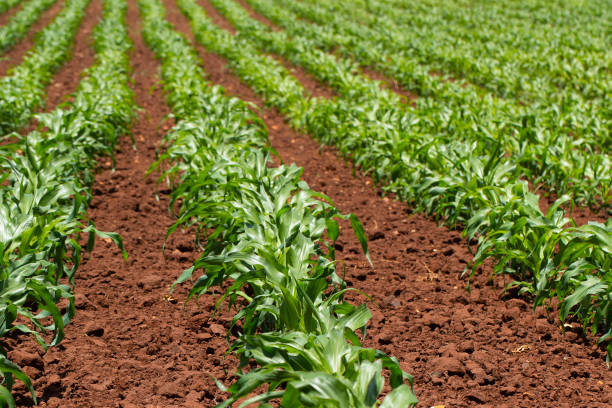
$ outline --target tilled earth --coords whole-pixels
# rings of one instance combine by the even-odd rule
[[[258,97],[226,68],[224,60],[197,47],[211,82],[224,86],[228,93],[256,104],[268,128],[270,140],[284,162],[304,166],[303,178],[312,188],[330,196],[342,211],[355,213],[363,223],[369,238],[374,269],[368,265],[348,225],[344,223],[337,249],[349,284],[371,295],[373,318],[369,324],[366,344],[397,356],[405,371],[414,375],[415,391],[423,407],[442,405],[447,407],[488,406],[606,407],[612,405],[612,376],[605,364],[605,353],[574,324],[561,329],[556,310],[532,309],[528,302],[502,290],[507,282],[500,277],[490,281],[491,265],[479,270],[468,293],[462,273],[471,258],[467,241],[456,231],[448,230],[390,197],[382,197],[369,178],[354,172],[337,153],[292,130],[277,111],[267,109]],[[116,170],[103,160],[94,187],[94,197],[89,214],[99,229],[121,233],[130,256],[126,264],[112,243],[100,241],[76,276],[77,316],[67,328],[67,338],[45,354],[29,337],[9,338],[10,358],[22,366],[33,379],[42,407],[211,407],[224,399],[211,377],[230,384],[237,360],[224,354],[228,346],[225,335],[232,313],[224,310],[211,319],[218,292],[184,304],[188,286],[180,287],[169,297],[169,286],[197,256],[190,232],[177,232],[162,251],[166,229],[174,222],[167,209],[167,191],[157,186],[155,175],[145,177],[164,132],[173,124],[164,118],[169,112],[158,84],[159,65],[140,36],[140,18],[135,0],[129,0],[128,20],[134,48],[131,54],[137,103],[143,108],[133,129],[134,146],[126,136],[118,147]],[[61,98],[76,88],[83,65],[79,57],[91,58],[88,37],[92,24],[100,18],[100,0],[93,0],[79,34],[73,60],[49,88],[49,105],[55,106]],[[193,42],[188,24],[172,0],[165,0],[168,19]],[[295,67],[294,73],[313,94],[332,96],[333,92]],[[22,386],[17,385],[18,405],[30,406],[33,402]],[[210,14],[226,28],[232,27],[217,14]],[[367,299],[354,296],[356,303]]]

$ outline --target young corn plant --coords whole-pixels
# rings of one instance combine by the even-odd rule
[[[469,220],[466,232],[470,238],[478,237],[479,242],[471,273],[488,258],[499,259],[493,273],[509,273],[518,279],[507,286],[518,287],[520,293],[527,293],[534,297],[534,308],[555,297],[559,300],[561,321],[573,316],[582,323],[585,332],[589,327],[593,335],[603,331],[603,335],[599,339],[600,343],[607,342],[608,362],[612,353],[612,344],[609,340],[612,321],[612,278],[612,218],[606,224],[592,223],[578,227],[565,227],[570,221],[559,208],[568,198],[561,198],[544,214],[540,213],[537,196],[527,192],[527,185],[515,186],[516,193],[521,192],[526,200],[511,199],[501,202],[496,206],[479,211]]]
[[[588,1],[575,6],[569,13],[557,4],[535,10],[526,2],[521,2],[520,12],[512,15],[516,11],[507,5],[499,7],[490,3],[472,4],[468,7],[453,1],[413,4],[385,4],[380,1],[357,1],[350,5],[341,1],[308,0],[314,13],[349,16],[351,21],[372,28],[385,27],[385,30],[375,30],[385,37],[387,50],[409,49],[421,63],[466,79],[506,98],[534,99],[553,95],[566,90],[591,98],[602,96],[605,85],[606,50],[604,21],[612,16],[605,2]],[[555,26],[554,30],[543,29],[541,24],[532,24],[537,21]]]
[[[418,402],[411,390],[404,382],[410,379],[402,372],[396,359],[376,350],[364,348],[358,345],[348,343],[342,330],[333,330],[327,333],[319,335],[297,331],[274,333],[265,333],[253,336],[243,336],[233,346],[244,362],[251,358],[258,363],[259,367],[241,375],[239,380],[225,390],[231,394],[230,398],[217,407],[221,408],[230,406],[238,400],[243,400],[238,407],[245,407],[258,402],[260,407],[272,407],[266,402],[279,400],[282,407],[385,408],[410,406]],[[381,374],[383,368],[390,370],[389,380],[392,390],[380,403],[379,398],[385,380]],[[251,397],[254,390],[267,385],[267,391]]]

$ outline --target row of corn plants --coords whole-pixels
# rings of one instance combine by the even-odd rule
[[[364,348],[356,331],[363,332],[371,315],[365,304],[355,306],[345,301],[346,285],[336,271],[333,244],[339,233],[338,219],[349,219],[367,255],[367,246],[361,224],[353,215],[341,215],[327,197],[310,189],[300,178],[301,169],[293,165],[273,166],[265,126],[248,104],[225,95],[222,89],[206,82],[195,50],[165,19],[163,5],[157,0],[140,0],[144,38],[161,62],[164,89],[177,124],[165,137],[163,151],[151,170],[161,169],[160,181],[167,180],[172,188],[171,201],[177,220],[168,233],[180,227],[195,227],[202,254],[175,283],[186,282],[198,269],[204,271],[193,283],[188,297],[204,295],[212,285],[225,288],[217,307],[226,302],[237,311],[230,329],[238,334],[230,349],[240,357],[238,380],[226,389],[231,396],[218,407],[229,406],[241,399],[241,407],[254,403],[268,407],[270,401],[280,401],[283,407],[392,407],[413,405],[416,401],[409,384],[411,377],[404,373],[396,360],[377,350]],[[388,371],[392,391],[381,401],[384,369]],[[250,361],[257,362],[256,368],[244,371]]]
[[[386,114],[376,106],[361,104],[349,96],[330,100],[308,97],[306,91],[290,73],[274,59],[263,55],[245,39],[234,36],[216,26],[194,0],[178,0],[179,7],[189,19],[197,40],[205,47],[227,59],[230,68],[269,103],[286,115],[294,126],[312,135],[323,143],[333,144],[364,171],[421,211],[434,214],[451,226],[464,226],[466,235],[479,241],[471,273],[488,258],[495,260],[495,273],[505,273],[517,278],[512,285],[533,296],[535,306],[555,297],[560,299],[562,320],[574,316],[595,333],[603,330],[602,343],[610,338],[612,317],[612,221],[576,227],[560,208],[569,200],[563,196],[544,214],[538,206],[539,197],[529,191],[528,184],[516,177],[514,165],[505,161],[503,152],[493,140],[490,145],[476,141],[446,140],[435,135],[410,132],[411,123],[405,117]]]
[[[283,27],[296,39],[307,39],[309,48],[318,47],[327,51],[334,49],[346,57],[355,59],[364,65],[374,66],[409,89],[413,89],[421,95],[412,111],[417,117],[414,121],[417,127],[427,127],[420,132],[445,137],[487,139],[500,143],[511,160],[515,161],[524,178],[544,192],[550,189],[558,195],[570,193],[577,204],[595,206],[610,205],[612,198],[612,165],[608,150],[612,143],[610,115],[605,114],[610,108],[595,109],[595,105],[581,104],[569,99],[560,104],[543,103],[526,106],[494,97],[488,92],[469,84],[449,81],[430,75],[430,70],[411,57],[400,54],[388,55],[386,48],[370,38],[374,37],[359,24],[352,24],[350,33],[338,33],[347,20],[337,13],[306,13],[303,2],[290,3],[289,8],[302,10],[300,16],[327,22],[327,26],[311,24],[299,19],[296,15],[280,7],[272,0],[248,0],[256,10]]]
[[[21,10],[11,18],[7,24],[0,27],[0,53],[4,52],[14,46],[27,32],[30,27],[41,15],[48,8],[58,0],[30,0],[29,2],[25,3]]]
[[[0,13],[3,13],[14,7],[22,1],[23,0],[3,0],[1,1],[0,2]]]
[[[0,79],[0,137],[25,125],[31,118],[35,110],[44,104],[45,96],[45,87],[50,81],[53,75],[71,55],[71,46],[74,42],[76,32],[81,21],[85,14],[85,9],[91,0],[68,0],[65,7],[48,26],[39,33],[32,49],[28,51],[21,64],[10,69],[8,75]]]
[[[37,115],[41,130],[34,131],[23,137],[15,133],[4,138],[13,141],[0,146],[0,338],[14,331],[32,335],[44,349],[59,343],[64,336],[64,328],[74,316],[75,310],[73,290],[74,276],[81,262],[84,250],[92,250],[96,235],[112,239],[123,252],[122,240],[117,234],[98,231],[85,214],[91,198],[91,187],[98,157],[112,156],[118,137],[126,133],[135,113],[132,93],[127,85],[129,80],[129,62],[127,51],[131,46],[125,24],[126,0],[105,0],[103,18],[94,31],[95,64],[88,69],[74,96],[74,101],[64,109],[59,108],[52,112]],[[0,389],[0,405],[15,406],[10,391],[16,379],[24,382],[36,400],[31,381],[21,369],[7,358],[7,349],[0,347],[0,373],[3,379]],[[82,234],[88,234],[86,249],[79,242]]]
[[[472,115],[452,115],[445,121],[440,119],[440,111],[432,110],[430,104],[424,104],[420,101],[413,107],[402,103],[398,95],[386,89],[381,89],[378,83],[370,80],[358,72],[358,68],[352,60],[334,56],[324,51],[317,49],[315,41],[299,36],[292,38],[285,31],[275,32],[270,30],[263,24],[251,18],[248,13],[233,0],[212,0],[213,4],[238,30],[242,37],[268,52],[279,54],[295,64],[303,67],[317,78],[327,83],[344,97],[349,97],[362,103],[372,104],[385,111],[389,116],[402,115],[413,124],[412,131],[421,134],[434,134],[456,140],[458,130],[462,139],[479,141],[490,145],[491,138],[482,132],[478,126],[487,119]],[[498,136],[496,140],[503,141],[503,148],[507,155],[506,161],[513,163],[520,177],[537,184],[539,180],[545,180],[549,188],[558,193],[564,194],[564,187],[571,184],[573,191],[580,191],[581,195],[597,196],[603,189],[604,194],[610,193],[608,187],[612,182],[612,169],[598,176],[593,189],[593,182],[585,181],[583,172],[574,167],[579,164],[596,163],[595,170],[610,168],[608,158],[596,152],[592,155],[576,149],[574,143],[559,143],[558,138],[542,140],[536,138],[526,139],[525,132],[516,131]],[[562,148],[551,149],[551,142]],[[578,183],[569,181],[568,178],[581,181]],[[576,160],[563,160],[568,158]]]
[[[421,2],[408,4],[408,10],[398,13],[398,6],[387,5],[377,1],[357,1],[350,4],[350,19],[375,29],[388,38],[389,45],[394,49],[408,50],[420,60],[438,70],[461,76],[481,85],[502,96],[529,98],[532,92],[576,92],[587,98],[602,97],[610,86],[610,55],[607,50],[609,42],[606,32],[606,23],[612,16],[609,3],[592,1],[573,6],[574,12],[557,14],[561,10],[552,3],[547,9],[547,21],[534,24],[534,17],[523,16],[523,20],[509,19],[505,16],[489,12],[495,5],[475,7],[456,6],[452,0],[425,7]],[[349,4],[339,0],[328,2],[314,1],[335,12],[342,13],[348,10]],[[587,11],[600,3],[595,9],[599,9],[599,19]],[[550,29],[551,24],[555,24],[554,30]],[[530,89],[536,83],[538,88]]]

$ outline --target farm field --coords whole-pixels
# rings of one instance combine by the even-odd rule
[[[0,0],[0,361],[0,404],[11,406],[72,407],[195,407],[234,406],[335,407],[612,406],[612,173],[611,152],[612,5],[611,1],[473,0]]]

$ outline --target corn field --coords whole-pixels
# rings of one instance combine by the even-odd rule
[[[0,0],[0,405],[60,407],[328,407],[349,408],[435,406],[609,406],[612,402],[612,173],[612,83],[611,1],[473,0]]]

